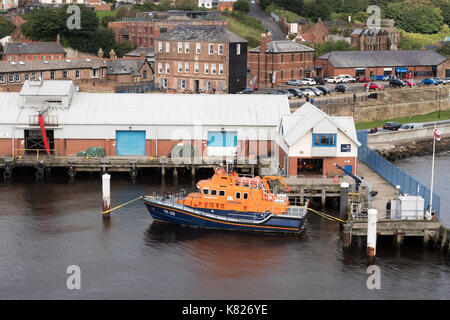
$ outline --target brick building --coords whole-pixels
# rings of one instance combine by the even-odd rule
[[[212,11],[190,12],[174,12],[159,12],[141,13],[134,18],[125,17],[119,22],[109,22],[108,27],[114,30],[116,37],[116,41],[121,42],[129,41],[133,43],[137,46],[141,46],[146,47],[155,45],[154,42],[157,37],[178,26],[183,25],[216,25],[227,26],[227,22],[221,18],[220,13]]]
[[[335,76],[342,74],[347,74],[353,76],[365,75],[366,76],[374,76],[395,75],[401,78],[421,78],[438,76],[439,77],[450,77],[450,60],[443,56],[431,50],[391,50],[389,51],[334,51],[321,56],[316,59],[315,66],[318,71],[319,75],[324,77]]]
[[[352,32],[351,37],[351,46],[355,47],[362,51],[381,51],[390,49],[390,45],[389,34],[385,31],[381,29],[368,28],[362,29],[357,28]]]
[[[185,25],[174,29],[157,38],[155,50],[156,54],[155,61],[155,83],[164,88],[170,88],[180,92],[187,90],[194,92],[214,90],[221,92],[236,93],[246,87],[247,65],[247,41],[222,26],[199,26]]]
[[[272,34],[269,32],[261,35],[261,45],[249,51],[248,56],[250,73],[256,77],[257,86],[264,87],[276,86],[292,79],[299,79],[312,76],[314,73],[314,64],[313,59],[314,49],[293,41],[288,40],[272,41]]]
[[[114,81],[118,83],[136,83],[148,81],[153,81],[153,76],[154,72],[150,64],[146,58],[143,51],[139,58],[128,57],[122,58],[117,58],[115,53],[112,48],[109,55],[111,59],[105,59],[105,63],[107,68],[106,79]],[[98,57],[101,58],[103,56],[103,52],[99,51]]]
[[[19,60],[23,61],[32,60],[44,60],[61,59],[66,57],[66,52],[59,42],[37,42],[15,43],[7,43],[4,49],[3,56],[3,60],[14,61]]]
[[[82,87],[95,87],[96,83],[106,79],[106,65],[103,59],[92,57],[87,58],[78,58],[50,60],[0,61],[0,91],[20,91],[25,80],[35,80],[39,79],[46,80],[72,80]]]

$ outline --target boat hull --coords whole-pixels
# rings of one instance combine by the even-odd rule
[[[177,224],[194,227],[233,230],[262,232],[300,234],[303,230],[305,221],[305,217],[294,217],[275,215],[271,214],[263,218],[253,220],[247,219],[238,219],[235,213],[228,217],[222,213],[218,214],[207,213],[188,207],[147,198],[144,198],[143,200],[150,214],[154,219]]]

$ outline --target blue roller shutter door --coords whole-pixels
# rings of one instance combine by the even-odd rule
[[[116,131],[116,155],[146,155],[146,131]]]

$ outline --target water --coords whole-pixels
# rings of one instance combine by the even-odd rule
[[[450,263],[448,258],[433,249],[423,249],[420,241],[397,250],[389,243],[378,245],[376,264],[381,269],[381,290],[367,290],[367,263],[364,244],[344,253],[339,240],[337,224],[313,215],[309,215],[308,230],[305,237],[286,236],[194,229],[154,222],[141,202],[135,203],[111,214],[110,224],[105,224],[101,217],[101,179],[99,175],[79,177],[72,183],[63,176],[54,176],[45,182],[37,182],[29,176],[15,176],[11,182],[0,182],[0,299],[259,299],[441,299],[450,297]],[[112,174],[112,205],[127,201],[145,193],[174,191],[180,187],[191,188],[191,182],[181,180],[178,186],[167,184],[162,187],[158,177],[142,176],[133,184],[127,177]],[[66,285],[68,265],[78,265],[81,269],[81,290],[67,290]]]

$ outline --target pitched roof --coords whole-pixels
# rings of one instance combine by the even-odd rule
[[[230,31],[223,26],[207,25],[203,26],[197,25],[180,25],[157,38],[157,40],[174,41],[203,41],[218,42],[237,43],[248,42],[245,39]]]
[[[312,52],[315,50],[314,49],[304,45],[298,43],[294,41],[286,40],[279,40],[275,41],[267,42],[266,47],[266,53],[280,53],[301,52]],[[250,52],[259,52],[260,46],[257,47],[250,50],[248,51]]]
[[[8,43],[5,48],[4,54],[32,54],[53,53],[62,53],[62,54],[66,53],[64,49],[59,42],[29,42],[27,43]]]
[[[431,50],[394,50],[390,51],[334,51],[321,56],[318,59],[328,60],[335,67],[366,67],[389,66],[394,66],[398,67],[405,66],[431,66],[438,65],[447,60],[447,58]]]
[[[139,71],[143,64],[145,63],[146,59],[138,58],[137,59],[133,58],[125,58],[123,59],[109,59],[105,60],[108,75],[117,74],[131,74],[134,76],[140,76]]]
[[[144,53],[146,57],[154,57],[155,55],[155,51],[154,47],[140,47],[138,48],[125,54],[125,56],[131,56],[140,57],[140,53]]]
[[[15,61],[0,61],[0,73],[7,72],[18,72],[35,71],[58,70],[75,69],[92,68],[97,69],[102,67],[106,67],[104,60],[99,58],[93,57],[87,58],[70,58],[47,60],[37,60]]]

